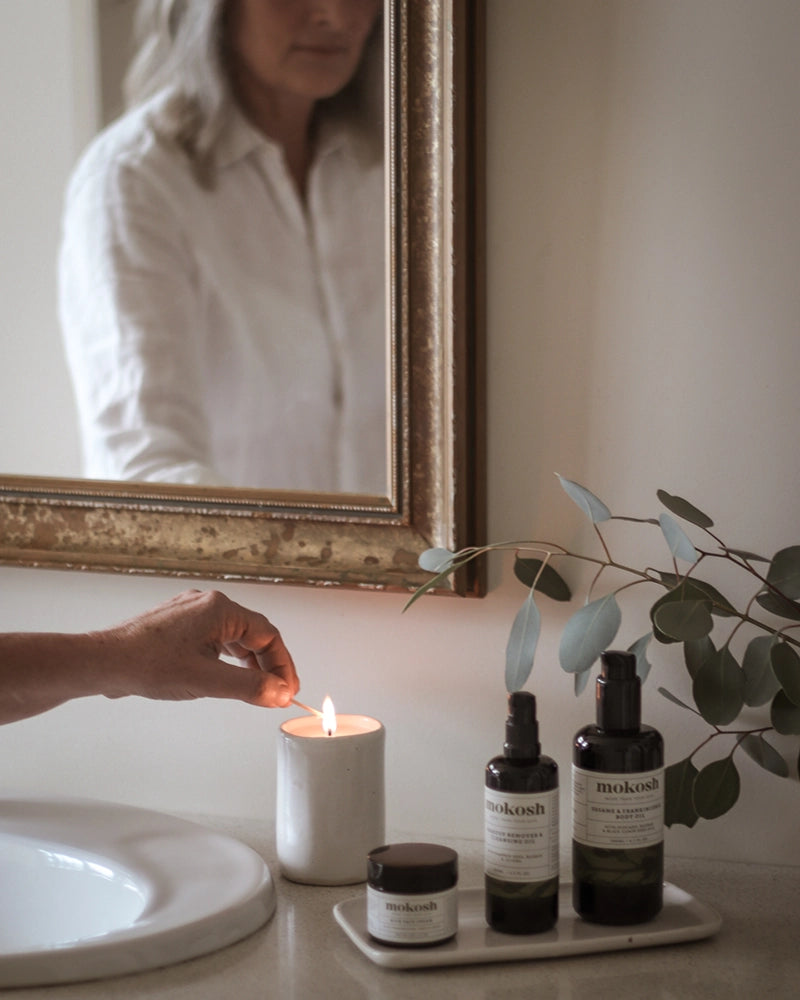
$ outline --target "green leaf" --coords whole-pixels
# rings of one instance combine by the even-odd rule
[[[716,654],[716,648],[709,635],[701,638],[684,642],[684,661],[690,676],[693,680],[702,665]]]
[[[659,517],[659,524],[669,547],[671,554],[675,557],[694,564],[699,557],[698,553],[690,539],[674,519],[667,514],[662,513]]]
[[[658,692],[668,700],[681,707],[696,714],[695,710],[691,708],[691,707],[669,691],[663,687],[658,687]]]
[[[715,819],[730,810],[738,799],[740,790],[740,779],[733,758],[729,756],[721,760],[715,761],[705,766],[698,774],[694,782],[693,797],[695,807],[699,816],[706,819]]]
[[[771,560],[747,550],[729,548],[725,548],[725,551],[746,561],[751,562],[753,561],[758,562],[768,562]]]
[[[707,600],[670,601],[658,608],[654,615],[654,625],[662,633],[668,636],[671,640],[684,642],[702,639],[710,634],[715,626],[710,612],[711,602]]]
[[[800,544],[782,549],[774,555],[767,573],[767,582],[776,588],[786,597],[792,599],[800,598]]]
[[[652,639],[652,632],[648,632],[628,647],[628,652],[633,653],[636,659],[636,672],[640,679],[641,683],[644,683],[651,669],[651,664],[647,658],[646,654],[649,644]]]
[[[755,734],[751,733],[743,738],[740,745],[747,755],[764,769],[780,777],[788,777],[789,772],[787,763],[774,747],[767,743],[762,734]]]
[[[537,642],[539,637],[541,618],[531,590],[515,618],[506,648],[506,668],[505,675],[507,691],[510,693],[522,689],[532,670]]]
[[[584,606],[567,621],[562,634],[559,650],[559,658],[562,669],[571,673],[579,673],[590,669],[603,651],[609,648],[621,624],[621,612],[614,593],[611,593]]]
[[[694,804],[693,790],[698,771],[689,757],[666,768],[665,773],[665,825],[669,827],[675,824],[681,824],[691,828],[697,823],[698,814]]]
[[[742,668],[745,680],[743,695],[745,704],[752,707],[757,707],[765,704],[771,700],[780,687],[772,666],[770,654],[772,648],[776,641],[775,635],[761,635],[751,639],[745,650],[742,662]]]
[[[537,579],[543,560],[536,558],[531,558],[516,556],[514,566],[514,572],[517,579],[529,588],[533,586],[535,581],[536,590],[557,601],[568,602],[572,597],[570,588],[557,571],[551,565],[546,564]]]
[[[740,667],[727,647],[722,647],[713,658],[702,665],[693,681],[693,697],[702,716],[710,725],[725,725],[733,721],[741,710],[743,703],[744,676]]]
[[[670,573],[660,572],[659,575],[663,583],[673,588],[655,602],[651,609],[650,616],[652,621],[656,609],[663,605],[672,601],[697,600],[707,599],[711,601],[711,613],[720,617],[739,617],[737,610],[715,587],[705,581],[692,577],[680,578]],[[659,642],[672,642],[656,629],[655,634]]]
[[[779,734],[786,735],[800,735],[800,707],[789,700],[784,691],[780,690],[775,696],[771,704],[770,717],[772,725]]]
[[[769,612],[780,617],[794,621],[800,621],[800,604],[789,600],[771,591],[764,591],[756,596],[757,603],[763,608]]]
[[[420,568],[428,572],[437,573],[449,572],[452,569],[455,558],[455,553],[445,548],[431,548],[422,552],[418,559],[418,564]]]
[[[456,553],[450,565],[417,588],[413,594],[403,607],[403,613],[407,610],[422,596],[443,582],[456,570],[466,565],[486,550],[464,550],[468,554]]]
[[[581,485],[556,474],[563,489],[573,501],[590,519],[594,523],[605,521],[612,517],[611,513],[607,506],[592,493]]]
[[[663,505],[674,514],[701,528],[707,529],[713,526],[713,520],[693,505],[681,497],[670,494],[663,490],[657,490],[657,496]]]
[[[772,647],[770,658],[774,674],[788,699],[796,706],[800,706],[800,658],[792,647],[784,642],[778,642]]]
[[[575,674],[574,675],[574,693],[576,697],[580,695],[586,687],[590,679],[591,674],[591,670],[586,670]]]

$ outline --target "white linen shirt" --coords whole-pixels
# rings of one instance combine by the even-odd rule
[[[383,165],[353,128],[321,134],[303,203],[287,170],[281,148],[251,127],[239,113],[232,117],[218,147],[216,185],[209,191],[193,180],[187,159],[176,147],[159,139],[148,124],[149,104],[128,113],[96,138],[77,165],[67,190],[59,265],[59,304],[61,327],[78,407],[86,475],[91,478],[230,485],[260,488],[386,494],[387,477],[387,346],[385,304],[385,213]]]

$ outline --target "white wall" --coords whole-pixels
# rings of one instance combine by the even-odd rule
[[[80,467],[78,438],[72,394],[60,344],[56,308],[56,252],[64,181],[93,126],[84,96],[92,90],[94,69],[87,53],[92,0],[7,0],[0,5],[0,158],[0,293],[4,332],[0,373],[0,473],[78,475]]]
[[[489,0],[489,489],[491,537],[582,538],[581,517],[561,493],[551,473],[558,471],[591,486],[617,513],[657,514],[656,488],[683,494],[708,511],[731,544],[767,551],[796,541],[800,479],[797,451],[800,294],[796,277],[800,251],[800,182],[796,104],[800,71],[792,46],[800,32],[800,7],[792,0],[570,0]],[[226,585],[229,595],[266,612],[280,625],[300,667],[305,699],[316,702],[329,690],[342,709],[376,714],[387,726],[390,827],[426,836],[481,835],[482,768],[501,745],[505,705],[503,659],[508,628],[524,593],[500,560],[493,564],[493,590],[482,602],[427,598],[402,616],[402,596],[249,585]],[[91,699],[0,730],[0,783],[51,792],[98,795],[170,810],[243,815],[271,819],[276,731],[283,714],[214,703],[169,705]],[[85,575],[9,568],[0,570],[0,629],[84,629],[119,620],[182,589],[181,580]],[[742,798],[727,818],[668,833],[672,853],[799,863],[800,786],[745,765]],[[559,631],[569,611],[542,600],[545,630],[530,687],[538,694],[543,744],[562,766],[564,840],[570,835],[567,790],[572,733],[594,713],[590,691],[576,699],[556,660]],[[683,756],[706,736],[707,728],[657,695],[658,683],[686,694],[684,671],[674,649],[658,647],[645,695],[646,717],[665,732],[670,761]],[[646,628],[641,618],[626,624],[619,642],[628,642]]]

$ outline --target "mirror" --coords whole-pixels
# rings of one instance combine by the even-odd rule
[[[411,589],[428,577],[417,568],[418,553],[431,546],[454,548],[481,542],[484,515],[482,358],[483,292],[482,241],[482,84],[483,4],[475,0],[447,3],[386,1],[384,12],[386,48],[387,114],[388,268],[388,487],[384,493],[366,494],[189,486],[11,474],[0,476],[0,561],[11,564],[383,588]],[[481,580],[465,572],[452,586],[459,593],[481,593]]]

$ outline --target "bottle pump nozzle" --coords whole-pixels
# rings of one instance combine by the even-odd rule
[[[510,693],[508,700],[508,713],[504,746],[504,755],[508,757],[535,759],[540,756],[541,748],[538,737],[538,725],[536,715],[536,700],[533,694],[523,691]]]

